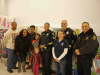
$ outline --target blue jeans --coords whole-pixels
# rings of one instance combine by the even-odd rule
[[[26,56],[22,55],[24,56],[20,57],[18,55],[18,62],[26,62]]]
[[[17,59],[17,55],[15,55],[14,50],[10,49],[7,48],[8,55],[7,64],[7,70],[11,70],[12,68],[16,67]]]
[[[54,75],[59,75],[59,71],[61,70],[61,75],[65,75],[65,70],[66,62],[68,61],[64,60],[61,60],[60,63],[59,63],[54,60],[54,64],[56,72],[56,74]]]

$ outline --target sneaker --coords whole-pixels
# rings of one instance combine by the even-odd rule
[[[10,73],[13,73],[13,71],[11,70],[6,70]]]
[[[18,69],[18,67],[14,67],[13,69]]]

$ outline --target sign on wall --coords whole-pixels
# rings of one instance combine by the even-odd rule
[[[9,29],[11,26],[11,24],[14,20],[14,18],[10,18],[10,17],[0,15],[0,29]]]

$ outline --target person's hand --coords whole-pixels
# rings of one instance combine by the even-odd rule
[[[31,63],[29,63],[29,66],[31,66]]]
[[[77,55],[80,55],[79,49],[76,49],[75,52]]]
[[[42,45],[39,47],[42,48],[46,46]]]
[[[19,53],[16,54],[19,55]]]
[[[40,64],[40,67],[42,67],[42,64]]]
[[[57,60],[55,61],[60,63],[60,60],[59,62],[58,58],[54,59]]]

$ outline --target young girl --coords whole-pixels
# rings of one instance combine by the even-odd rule
[[[31,62],[33,66],[33,73],[34,75],[38,75],[39,72],[39,66],[42,67],[42,58],[41,58],[41,54],[40,55],[39,48],[37,47],[34,50],[35,52],[33,52],[30,58],[29,64],[31,66]],[[40,65],[39,65],[40,64]]]
[[[64,32],[61,28],[58,32],[58,38],[60,39],[55,40],[52,50],[53,58],[54,58],[54,62],[56,73],[56,75],[59,75],[59,70],[61,70],[61,75],[65,75],[65,71],[66,61],[67,63],[66,58],[66,53],[67,55],[69,45],[67,40],[64,39]]]

